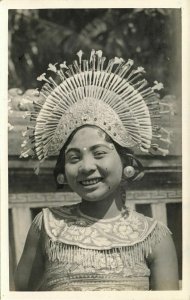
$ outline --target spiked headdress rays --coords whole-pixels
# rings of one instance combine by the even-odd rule
[[[168,135],[167,131],[161,128],[156,124],[160,116],[159,102],[153,90],[162,88],[162,84],[156,83],[154,87],[149,87],[147,81],[142,78],[143,68],[141,67],[134,69],[132,60],[125,61],[121,58],[116,57],[109,60],[106,64],[106,58],[102,56],[102,50],[96,51],[92,50],[89,60],[82,59],[83,54],[81,50],[77,53],[78,57],[71,65],[67,66],[65,62],[59,65],[58,69],[56,65],[49,64],[49,70],[55,73],[60,80],[59,85],[52,77],[46,78],[44,73],[36,79],[40,81],[46,81],[40,92],[38,100],[34,102],[33,109],[30,115],[31,125],[25,134],[28,138],[23,144],[23,149],[22,156],[32,155],[42,161],[49,156],[58,154],[72,132],[77,128],[84,125],[95,125],[101,128],[116,142],[124,147],[130,148],[137,147],[144,152],[148,152],[152,149],[160,151],[165,155],[168,151],[159,147],[158,143],[152,140],[168,140],[168,136],[164,139],[161,134]]]

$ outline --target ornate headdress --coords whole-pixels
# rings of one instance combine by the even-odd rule
[[[27,139],[23,144],[22,156],[31,156],[36,157],[41,161],[51,155],[57,155],[73,131],[83,125],[95,125],[102,129],[116,142],[123,147],[132,148],[137,147],[144,152],[158,151],[165,155],[169,151],[159,147],[159,140],[170,144],[169,137],[169,132],[158,125],[161,113],[165,113],[165,110],[160,110],[159,100],[154,91],[163,87],[161,83],[156,82],[154,87],[149,87],[147,81],[141,77],[145,70],[141,67],[133,68],[133,62],[130,58],[126,63],[122,58],[116,58],[110,59],[106,64],[106,58],[102,56],[102,51],[91,50],[90,60],[82,59],[83,51],[77,52],[78,58],[71,65],[67,66],[65,61],[57,67],[58,64],[50,64],[48,69],[56,74],[59,80],[59,84],[52,77],[46,78],[44,73],[36,79],[40,81],[45,81],[38,98],[33,104],[33,110],[30,114],[31,125],[25,133]]]

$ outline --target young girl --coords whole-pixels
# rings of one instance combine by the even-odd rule
[[[167,131],[156,123],[160,116],[159,103],[154,91],[160,84],[152,88],[147,87],[147,82],[141,78],[142,68],[131,70],[133,61],[116,58],[109,60],[105,67],[105,59],[100,51],[92,50],[90,60],[82,60],[82,51],[78,52],[79,61],[74,61],[72,65],[67,67],[65,61],[58,70],[56,65],[49,64],[49,70],[54,71],[60,79],[60,84],[56,83],[52,78],[46,79],[43,73],[38,79],[47,81],[41,91],[39,99],[34,105],[34,110],[31,114],[32,125],[27,132],[29,138],[28,142],[23,145],[27,147],[23,152],[23,156],[34,155],[42,162],[50,155],[58,155],[55,175],[58,186],[63,186],[65,179],[69,185],[81,198],[81,202],[77,204],[55,208],[44,208],[42,212],[37,215],[30,228],[22,256],[18,265],[15,276],[16,290],[25,291],[111,290],[171,290],[178,289],[177,261],[174,245],[168,228],[163,224],[127,208],[125,202],[125,191],[127,187],[127,182],[141,176],[142,167],[140,163],[133,155],[132,149],[138,148],[142,151],[149,152],[157,151],[166,154],[166,150],[157,144],[168,141]]]

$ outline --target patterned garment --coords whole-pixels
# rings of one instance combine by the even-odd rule
[[[79,204],[56,208],[46,208],[37,216],[33,222],[34,226],[43,233],[44,244],[46,256],[46,266],[43,281],[39,290],[52,290],[63,291],[71,290],[82,291],[86,290],[91,291],[104,290],[149,290],[149,281],[150,271],[147,265],[146,259],[160,239],[169,232],[168,228],[163,224],[151,218],[146,217],[134,211],[127,209],[123,210],[120,215],[114,218],[104,219],[97,219],[84,215],[79,209]]]

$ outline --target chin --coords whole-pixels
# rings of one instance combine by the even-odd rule
[[[104,193],[91,192],[93,193],[88,193],[80,195],[85,201],[94,202],[102,201],[108,198],[108,197],[113,193],[109,191]]]

